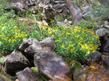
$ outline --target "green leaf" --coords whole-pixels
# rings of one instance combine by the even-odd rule
[[[33,70],[31,71],[35,73],[38,72],[38,68],[36,67],[32,67],[31,70]]]
[[[6,56],[5,58],[4,56],[0,58],[0,64],[4,64],[5,60],[6,62]]]

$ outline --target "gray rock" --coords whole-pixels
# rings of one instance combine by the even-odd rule
[[[48,37],[46,38],[41,41],[40,40],[41,45],[46,46],[51,48],[51,50],[54,50],[56,46],[55,45],[55,39],[52,37]]]
[[[14,50],[11,54],[6,57],[5,65],[4,69],[5,68],[6,73],[7,73],[13,76],[13,74],[14,76],[16,72],[24,69],[25,67],[30,66],[30,64],[26,57],[23,55],[21,55],[23,54],[19,51]]]
[[[19,47],[19,50],[23,51],[29,46],[33,44],[38,43],[38,40],[33,38],[28,38],[30,39],[24,39],[22,43]]]
[[[25,50],[25,52],[30,53],[35,53],[43,51],[53,51],[55,48],[55,43],[54,38],[50,37],[49,37],[47,38],[46,38],[39,42],[35,42],[27,47]]]
[[[69,71],[69,67],[68,66],[65,62],[61,57],[57,56],[56,55],[54,52],[41,52],[36,54],[35,54],[34,58],[34,62],[35,66],[38,66],[40,71],[45,75],[49,77],[50,79],[54,79],[58,77],[58,78],[62,78],[64,77],[60,75],[62,75],[66,76],[66,75]]]
[[[38,81],[37,78],[37,74],[32,72],[32,70],[31,69],[27,67],[28,68],[26,68],[22,71],[16,73],[17,77],[19,81]]]
[[[19,49],[23,54],[29,61],[31,64],[32,65],[34,65],[33,62],[34,53],[33,50],[29,49],[27,52],[26,49],[32,45],[32,46],[38,44],[39,43],[37,39],[30,38],[28,39],[24,39],[22,43],[19,47]],[[30,51],[31,51],[31,52],[30,53]]]
[[[88,59],[89,63],[99,63],[103,60],[101,58],[102,54],[99,52],[97,51],[95,52],[91,54],[90,54]]]
[[[100,36],[101,37],[107,34],[109,34],[109,30],[108,30],[105,28],[101,28],[96,30],[96,35]]]

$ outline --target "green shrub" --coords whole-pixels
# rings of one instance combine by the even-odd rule
[[[94,29],[96,29],[97,25],[97,22],[94,20],[88,20],[90,21],[86,20],[88,21],[82,21],[77,25],[83,28]]]
[[[20,27],[18,27],[16,20],[12,19],[13,18],[8,19],[8,16],[1,16],[0,19],[0,50],[2,53],[6,52],[4,53],[10,52],[16,48],[17,48],[17,47],[20,43],[23,38],[27,38],[27,34],[20,29]]]
[[[5,13],[4,8],[6,7],[8,0],[0,0],[0,16],[3,15],[4,11]]]
[[[78,27],[68,27],[70,28],[62,27],[55,27],[51,28],[46,26],[42,26],[38,29],[37,27],[35,30],[31,35],[31,37],[37,38],[40,39],[50,36],[54,37],[56,41],[56,44],[57,46],[55,51],[60,55],[64,57],[68,60],[70,61],[71,60],[76,60],[80,61],[81,60],[86,59],[87,56],[91,53],[97,50],[99,43],[98,36],[95,35],[93,31],[86,28]]]

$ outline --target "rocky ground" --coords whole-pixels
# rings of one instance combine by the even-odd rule
[[[109,39],[107,35],[106,34],[102,36],[100,36],[101,40],[101,43],[103,40],[103,42],[100,48],[102,48],[101,49],[93,54],[87,59],[87,63],[85,63],[82,65],[79,63],[75,61],[72,61],[72,67],[70,68],[69,64],[66,63],[63,58],[59,56],[54,52],[55,46],[55,42],[54,38],[50,37],[46,38],[41,41],[39,41],[36,39],[28,39],[24,40],[20,46],[10,54],[7,57],[6,55],[6,59],[4,65],[1,65],[1,72],[5,75],[0,75],[0,77],[1,81],[7,81],[7,79],[11,81],[40,81],[40,76],[45,76],[47,81],[109,81],[109,60],[109,55],[108,51],[109,51],[108,47],[108,43]],[[11,76],[10,78],[7,76]],[[97,31],[100,30],[99,28]],[[34,68],[34,69],[32,68],[33,66]],[[45,81],[44,79],[43,81]]]
[[[99,36],[101,44],[100,49],[98,50],[94,53],[90,55],[88,59],[84,63],[80,63],[76,61],[72,61],[71,65],[66,62],[62,57],[55,53],[54,49],[56,48],[55,41],[55,39],[51,37],[48,37],[40,41],[37,39],[32,38],[26,39],[21,43],[19,47],[14,50],[13,51],[13,52],[5,57],[5,62],[2,64],[0,64],[0,81],[109,81],[109,22],[107,19],[101,27],[100,27],[95,31],[98,36]],[[21,0],[15,1],[17,0],[12,0],[11,4],[6,8],[7,11],[14,8],[15,12],[24,12],[29,9],[33,11],[34,14],[36,10],[33,9],[37,9],[37,3],[32,0],[28,0],[28,2],[26,2]],[[44,5],[39,4],[42,7],[46,6],[45,11],[45,12],[49,12],[50,9],[47,8],[51,5]],[[19,21],[21,22],[25,22],[29,21],[29,20],[25,20],[25,18],[21,18]],[[46,14],[46,19],[48,23],[49,21],[50,14]],[[31,22],[28,22],[29,25],[33,24],[31,23],[36,23],[36,21],[32,21],[30,20]],[[66,8],[66,5],[62,6],[62,7]],[[56,7],[50,7],[53,8],[58,8]],[[60,10],[57,11],[57,12],[58,13]]]

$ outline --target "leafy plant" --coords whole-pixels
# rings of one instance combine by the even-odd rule
[[[56,53],[64,57],[68,60],[76,60],[80,61],[81,60],[86,59],[89,54],[96,51],[98,47],[99,43],[99,41],[98,36],[95,35],[93,31],[94,30],[87,29],[85,26],[84,28],[75,26],[76,27],[55,27],[51,28],[46,26],[40,26],[39,29],[37,27],[35,31],[33,31],[32,36],[32,37],[40,39],[50,36],[54,37],[56,42],[57,47],[56,47],[55,51],[58,52]]]
[[[88,21],[82,21],[77,25],[83,28],[94,29],[96,29],[97,25],[97,22],[94,20],[88,20],[90,21],[86,20]]]
[[[15,20],[11,18],[9,19],[7,15],[4,16],[4,15],[0,17],[0,30],[1,28],[0,33],[0,51],[3,52],[9,52],[15,49],[19,44],[23,38],[27,38],[27,34],[20,29],[20,27],[18,27],[16,20]]]

